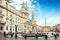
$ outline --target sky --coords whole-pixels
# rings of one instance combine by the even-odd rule
[[[45,24],[45,18],[46,20],[46,26],[53,26],[57,24],[60,24],[60,0],[8,0],[12,3],[9,4],[16,9],[19,10],[20,10],[22,2],[25,1],[23,2],[28,4],[27,5],[29,8],[29,14],[30,14],[29,18],[31,19],[31,17],[30,17],[33,12],[35,16],[36,17],[34,17],[36,21],[37,24],[41,26],[44,26]]]

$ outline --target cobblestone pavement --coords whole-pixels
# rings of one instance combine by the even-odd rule
[[[37,39],[34,37],[27,37],[27,39],[23,38],[25,37],[15,38],[8,38],[0,37],[0,40],[45,40],[45,38],[43,37],[38,37],[38,39]],[[48,40],[60,40],[60,37],[59,37],[56,39],[53,37],[49,38],[46,39]]]
[[[44,37],[40,37],[37,39],[34,37],[33,38],[31,37],[26,39],[24,38],[0,38],[0,40],[44,40],[46,39]],[[53,38],[49,38],[46,40],[60,40],[60,38],[55,39]]]

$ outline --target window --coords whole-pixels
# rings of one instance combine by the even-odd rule
[[[29,30],[29,27],[26,28]]]
[[[12,14],[10,14],[10,18],[12,18]]]
[[[17,21],[16,22],[17,24]]]
[[[17,21],[17,16],[16,19]]]
[[[19,17],[18,20],[19,22]]]
[[[2,26],[0,24],[0,30],[2,30]]]
[[[6,11],[6,16],[8,16],[8,11]]]
[[[2,11],[0,7],[0,14],[2,14]]]
[[[33,27],[32,27],[33,29],[35,28]]]
[[[11,26],[10,27],[10,31],[12,31]]]
[[[3,13],[1,12],[0,12],[1,15]]]
[[[6,8],[8,8],[8,3],[6,3]]]
[[[0,16],[0,24],[2,20],[2,19]]]
[[[24,14],[21,15],[24,17]]]
[[[21,18],[20,21],[21,23]]]
[[[13,21],[14,23],[14,20]]]
[[[8,27],[6,27],[6,30],[8,30]]]
[[[6,1],[6,8],[8,8],[8,3]],[[8,11],[6,11],[6,16],[8,16]]]
[[[0,4],[2,4],[2,0],[0,0]]]
[[[14,32],[14,28],[13,26],[13,30]]]
[[[23,19],[21,22],[23,23]]]
[[[2,10],[1,6],[0,8],[0,12]]]
[[[13,17],[11,18],[14,18],[14,14]]]
[[[10,23],[12,20],[13,19],[10,19]]]
[[[19,32],[19,27],[18,30]]]

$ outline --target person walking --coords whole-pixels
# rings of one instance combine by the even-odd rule
[[[47,35],[45,35],[45,40],[47,40]]]
[[[3,36],[6,37],[6,32],[5,33],[4,31]]]

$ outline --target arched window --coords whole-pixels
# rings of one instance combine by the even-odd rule
[[[2,30],[2,26],[0,26],[0,30]]]
[[[8,27],[6,27],[6,30],[8,30]]]

